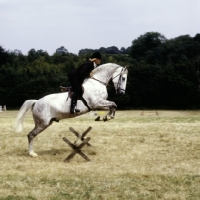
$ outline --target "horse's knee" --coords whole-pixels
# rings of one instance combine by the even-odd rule
[[[113,109],[116,109],[117,107],[117,105],[115,103],[112,105]]]

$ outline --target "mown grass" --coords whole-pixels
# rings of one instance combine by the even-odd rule
[[[63,199],[144,199],[168,199],[195,200],[200,199],[200,117],[199,111],[166,111],[158,111],[159,115],[156,115],[154,111],[144,111],[142,116],[142,111],[118,111],[116,114],[116,119],[105,122],[94,122],[94,118],[87,114],[76,118],[63,120],[59,123],[55,123],[36,138],[34,145],[35,151],[40,155],[36,158],[29,157],[27,150],[27,134],[33,127],[33,122],[31,114],[28,114],[24,124],[24,131],[21,133],[15,133],[13,129],[14,120],[17,114],[17,111],[9,111],[0,113],[0,193],[0,199],[9,200],[28,199],[32,200],[39,199],[48,199],[52,200]],[[94,128],[86,135],[91,138],[92,147],[84,147],[83,152],[93,161],[87,162],[77,154],[69,163],[62,162],[72,150],[66,144],[61,138],[66,136],[69,140],[74,141],[75,137],[69,130],[70,126],[81,133],[90,126]]]

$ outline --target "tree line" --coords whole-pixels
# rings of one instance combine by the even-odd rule
[[[26,99],[38,99],[48,94],[60,92],[59,85],[70,86],[66,76],[69,71],[83,63],[94,51],[100,51],[102,54],[102,64],[110,62],[119,64],[123,66],[129,65],[129,70],[126,94],[121,97],[117,97],[113,87],[108,87],[109,99],[117,103],[119,108],[192,108],[190,107],[198,108],[200,101],[200,34],[197,34],[193,37],[186,35],[179,36],[172,39],[168,39],[163,35],[157,32],[148,32],[132,41],[131,47],[126,48],[122,47],[120,50],[114,46],[106,48],[102,47],[98,49],[84,49],[80,50],[78,55],[69,52],[63,47],[59,48],[53,55],[49,55],[47,51],[31,49],[26,56],[19,52],[9,51],[0,46],[0,105],[7,105],[8,108],[19,108]]]

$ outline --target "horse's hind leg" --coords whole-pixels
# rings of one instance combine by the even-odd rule
[[[27,135],[28,139],[29,149],[29,155],[34,156],[32,157],[36,157],[38,156],[33,150],[33,141],[36,136],[50,125],[43,125],[39,124],[41,125],[36,124],[34,129]]]

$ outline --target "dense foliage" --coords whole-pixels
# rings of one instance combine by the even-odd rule
[[[200,51],[200,33],[193,37],[185,35],[169,40],[159,33],[155,32],[149,32],[140,36],[132,42],[131,46],[127,48],[122,47],[120,50],[114,46],[106,48],[102,47],[94,50],[90,49],[83,49],[79,51],[79,55],[69,53],[64,47],[60,47],[51,57],[46,51],[31,49],[27,56],[15,51],[8,51],[0,46],[0,105],[7,105],[7,107],[19,108],[26,99],[38,99],[48,94],[60,92],[59,85],[69,85],[66,74],[73,68],[78,66],[96,50],[100,51],[103,55],[102,63],[113,62],[124,66],[129,64],[129,73],[126,94],[122,97],[115,96],[115,92],[112,86],[108,88],[109,94],[109,99],[113,100],[118,104],[119,108],[156,107],[184,108],[199,105],[199,101]]]

